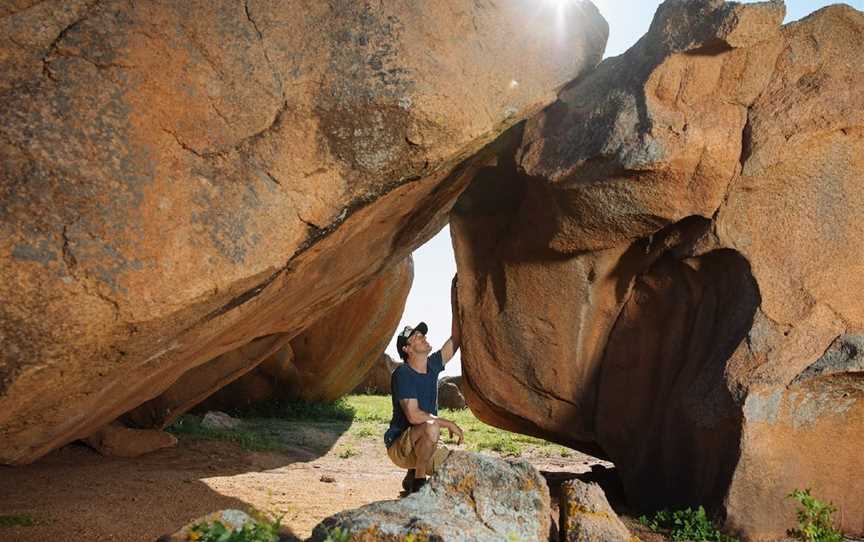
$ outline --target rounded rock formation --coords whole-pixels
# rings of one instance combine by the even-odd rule
[[[783,27],[783,3],[736,4],[713,0],[669,0],[660,6],[648,33],[634,47],[563,89],[557,102],[528,121],[494,165],[479,173],[456,205],[451,226],[458,267],[464,391],[470,407],[483,420],[505,428],[546,438],[614,461],[633,503],[656,508],[706,504],[721,512],[727,529],[753,541],[775,538],[795,523],[794,504],[785,495],[805,486],[840,509],[839,524],[849,534],[864,534],[864,493],[846,475],[864,468],[858,437],[864,433],[864,380],[856,345],[864,334],[864,272],[864,73],[850,60],[864,57],[864,14],[846,6],[831,6]]]
[[[273,1],[151,2],[60,0],[53,2],[23,2],[0,12],[0,237],[0,463],[24,464],[95,430],[166,391],[194,369],[259,339],[280,334],[293,338],[438,231],[473,170],[489,157],[486,147],[503,131],[554,100],[556,90],[601,59],[608,27],[590,3],[562,12],[549,6],[528,11],[520,3],[443,2],[385,3]],[[565,33],[547,31],[558,19],[566,25]]]

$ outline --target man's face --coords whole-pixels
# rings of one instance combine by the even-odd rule
[[[425,335],[419,331],[414,331],[408,339],[407,346],[409,354],[412,352],[416,354],[427,354],[431,351],[431,347],[426,339]]]

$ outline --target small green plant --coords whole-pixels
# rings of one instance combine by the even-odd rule
[[[31,515],[24,513],[26,514],[0,515],[0,528],[19,527],[28,527],[36,525],[36,520]]]
[[[352,433],[355,437],[359,438],[363,438],[378,437],[382,431],[377,430],[377,429],[368,425],[359,425],[356,429],[352,429]]]
[[[359,455],[360,452],[350,446],[346,446],[343,450],[339,452],[339,458],[346,459],[354,456]]]
[[[323,542],[348,542],[351,538],[351,533],[346,529],[343,530],[341,527],[335,527],[327,531],[327,536]]]
[[[662,510],[655,513],[653,517],[642,515],[637,519],[642,523],[655,532],[668,532],[672,539],[677,541],[684,540],[719,542],[737,542],[736,538],[731,537],[717,530],[708,517],[703,507],[699,505],[696,509],[688,508],[674,511]]]
[[[191,542],[278,542],[282,518],[271,518],[257,511],[252,513],[251,520],[244,523],[241,528],[236,530],[220,521],[204,522],[194,525],[186,538]]]
[[[833,526],[831,516],[837,509],[830,503],[825,503],[812,496],[809,488],[804,490],[796,489],[786,497],[796,500],[802,507],[797,510],[798,528],[790,530],[790,534],[806,542],[841,542],[843,538],[842,534]]]

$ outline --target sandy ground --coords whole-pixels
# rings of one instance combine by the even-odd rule
[[[0,515],[29,514],[38,522],[36,526],[0,528],[0,542],[93,541],[151,542],[163,534],[174,532],[189,521],[213,511],[228,508],[256,508],[284,516],[283,522],[299,537],[306,538],[317,523],[333,513],[379,500],[399,498],[403,472],[389,462],[379,439],[358,439],[346,433],[334,437],[329,446],[297,447],[283,453],[246,452],[236,444],[182,438],[177,446],[134,459],[104,458],[83,445],[69,445],[34,464],[22,467],[0,467]],[[596,459],[576,453],[569,458],[527,458],[546,474],[555,495],[555,485],[575,474],[589,472]],[[347,449],[356,454],[344,459]]]

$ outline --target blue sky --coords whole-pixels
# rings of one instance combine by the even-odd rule
[[[428,339],[433,348],[438,349],[449,337],[451,324],[450,303],[450,281],[456,270],[449,229],[445,227],[441,232],[414,252],[415,273],[414,282],[406,303],[406,307],[399,329],[406,325],[414,325],[421,320],[429,325]],[[632,45],[647,31],[655,10],[661,2],[657,0],[593,0],[610,25],[610,33],[605,56],[618,56]],[[786,22],[797,20],[827,5],[838,3],[824,0],[786,0]],[[461,374],[458,355],[446,368],[444,375]],[[393,359],[398,359],[394,337],[386,351]],[[852,0],[845,3],[859,10],[864,10],[864,0]]]

